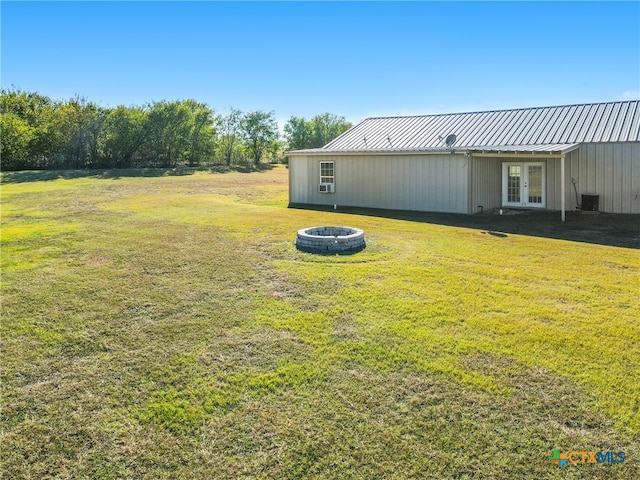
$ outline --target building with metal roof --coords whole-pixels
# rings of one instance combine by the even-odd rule
[[[367,118],[322,148],[289,152],[290,186],[290,204],[336,205],[409,210],[472,213],[505,207],[520,208],[543,208],[561,211],[563,220],[565,211],[584,207],[582,199],[585,195],[592,210],[594,201],[599,212],[640,213],[640,100],[448,114]]]

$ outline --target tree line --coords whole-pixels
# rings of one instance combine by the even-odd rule
[[[47,169],[132,168],[253,164],[265,161],[273,162],[281,160],[284,151],[321,147],[352,126],[344,118],[327,113],[308,119],[292,116],[284,127],[284,135],[280,136],[274,112],[255,111],[245,112],[232,108],[220,114],[206,104],[192,99],[154,102],[143,106],[120,106],[113,108],[104,108],[80,96],[61,101],[36,92],[25,92],[15,88],[0,90],[0,158],[2,170]]]

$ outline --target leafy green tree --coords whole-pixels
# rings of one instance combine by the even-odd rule
[[[215,118],[212,111],[205,105],[192,100],[185,101],[157,102],[152,105],[146,118],[146,141],[144,145],[144,155],[152,165],[170,167],[185,163],[196,166],[200,161],[213,155],[215,143]]]
[[[273,112],[254,111],[246,114],[241,118],[240,127],[242,136],[246,143],[246,147],[249,154],[255,164],[259,164],[261,158],[272,142],[278,138],[277,124]]]
[[[190,112],[190,146],[187,158],[190,166],[196,166],[204,160],[208,160],[212,158],[215,151],[217,128],[219,124],[220,120],[206,104],[197,102],[193,100],[187,100],[182,103]]]
[[[344,117],[340,117],[336,115],[328,113],[324,113],[324,114],[313,117],[310,122],[310,126],[312,133],[312,139],[311,148],[319,148],[327,144],[331,141],[336,138],[351,127],[351,123],[347,122]]]
[[[139,152],[146,139],[146,112],[141,108],[120,106],[111,110],[106,117],[100,133],[99,144],[100,155],[104,166],[108,168],[129,168],[135,166],[139,157]]]
[[[30,160],[33,156],[31,145],[35,136],[35,129],[28,124],[25,120],[12,113],[0,113],[0,157],[2,164],[2,170],[9,170],[24,169],[32,167]]]
[[[322,147],[349,129],[352,125],[343,118],[330,113],[314,116],[310,121],[300,117],[291,117],[284,128],[288,148],[292,150]]]
[[[113,109],[104,109],[80,96],[64,101],[54,101],[38,93],[25,92],[15,89],[0,89],[0,152],[3,169],[32,168],[71,168],[169,166],[183,164],[193,166],[217,157],[229,164],[249,158],[258,164],[264,156],[272,160],[280,156],[283,146],[278,140],[277,126],[273,112],[256,111],[245,114],[235,108],[221,118],[206,104],[191,100],[154,103],[142,108],[121,106]]]
[[[152,104],[147,119],[146,127],[148,132],[148,140],[145,144],[145,152],[147,160],[154,166],[173,167],[186,158],[190,143],[189,111],[179,101],[169,102],[163,101]]]
[[[275,163],[282,159],[283,152],[285,143],[277,139],[271,142],[267,148],[266,153],[267,157],[270,162]]]
[[[64,144],[62,149],[64,168],[83,168],[94,166],[98,163],[98,139],[106,114],[105,110],[81,97],[75,97],[60,105],[55,111],[55,127]]]
[[[312,141],[312,131],[310,123],[303,118],[292,116],[284,126],[284,133],[287,144],[287,148],[291,150],[298,150],[310,148]]]
[[[242,139],[240,136],[240,125],[243,114],[241,110],[231,108],[227,114],[221,117],[219,125],[219,131],[220,135],[219,140],[219,150],[224,161],[227,166],[231,165],[234,152],[238,151]]]
[[[47,97],[37,93],[24,92],[17,89],[1,89],[0,94],[0,114],[5,117],[2,135],[8,134],[3,143],[6,150],[1,152],[3,169],[16,168],[49,168],[57,166],[53,163],[53,157],[62,147],[64,140],[56,124],[55,114],[58,106]],[[8,153],[10,148],[13,153]],[[19,160],[15,155],[19,155]]]
[[[41,110],[45,108],[50,107],[53,103],[50,98],[38,93],[24,92],[18,89],[0,89],[0,113],[7,114],[13,114],[22,119],[31,126],[37,125],[40,117]]]

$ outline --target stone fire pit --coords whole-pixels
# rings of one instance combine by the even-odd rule
[[[364,230],[356,228],[341,226],[318,226],[299,230],[297,233],[296,245],[299,250],[317,253],[350,253],[357,252],[365,248]]]

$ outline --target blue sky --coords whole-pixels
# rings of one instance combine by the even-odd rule
[[[188,2],[1,2],[1,86],[41,92],[59,100],[78,94],[104,106],[141,105],[152,101],[196,98],[223,113],[230,105],[241,110],[274,110],[281,126],[291,115],[309,117],[327,111],[356,122],[368,116],[456,112],[640,98],[640,2],[493,2],[372,2],[339,3],[335,2]]]

